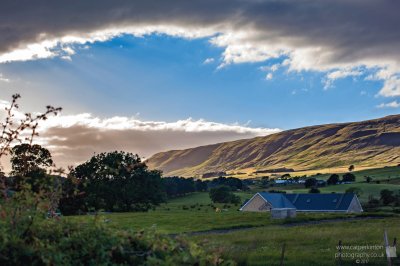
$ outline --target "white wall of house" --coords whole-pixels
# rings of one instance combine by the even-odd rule
[[[270,211],[272,207],[270,203],[266,202],[264,198],[263,198],[258,194],[256,194],[253,198],[248,201],[241,209],[241,211],[261,212],[263,212]]]
[[[357,197],[355,196],[354,196],[351,202],[347,211],[348,212],[354,213],[358,213],[363,212],[362,206],[361,205]]]

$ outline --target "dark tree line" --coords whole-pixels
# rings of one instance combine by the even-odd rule
[[[208,183],[201,180],[195,180],[192,178],[186,178],[174,176],[175,177],[166,177],[162,179],[163,184],[166,194],[168,198],[172,198],[177,197],[184,196],[189,193],[196,192],[200,192],[207,191],[208,187],[207,184]]]
[[[162,179],[167,197],[170,198],[183,196],[189,193],[196,192],[202,192],[207,191],[213,188],[224,186],[228,187],[229,189],[233,191],[246,189],[247,187],[243,181],[237,178],[229,177],[221,177],[211,180],[203,181],[199,179],[188,178],[178,177],[166,177]]]
[[[61,201],[60,208],[64,213],[74,211],[89,211],[94,210],[117,211],[145,211],[152,207],[165,201],[165,194],[161,177],[161,172],[156,170],[149,170],[145,163],[141,162],[139,156],[131,153],[121,152],[111,152],[109,153],[101,153],[92,157],[90,160],[78,166],[70,172],[69,178],[63,184],[64,197]]]
[[[21,184],[28,184],[34,192],[48,187],[53,189],[57,187],[62,189],[59,200],[59,208],[62,214],[68,215],[100,210],[109,211],[146,211],[163,202],[167,199],[182,196],[194,192],[201,192],[220,187],[226,187],[231,191],[246,189],[246,185],[238,178],[227,177],[221,177],[211,180],[203,181],[198,179],[177,177],[170,177],[162,178],[161,172],[156,170],[149,170],[144,162],[142,162],[139,156],[131,153],[119,152],[100,153],[84,163],[72,169],[66,178],[47,174],[46,168],[54,165],[49,151],[39,145],[23,144],[14,147],[11,152],[12,176],[6,180],[16,192]]]

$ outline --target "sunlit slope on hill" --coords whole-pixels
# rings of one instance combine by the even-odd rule
[[[248,168],[263,169],[292,168],[297,171],[301,170],[318,169],[356,164],[366,166],[381,166],[392,165],[400,163],[400,114],[361,122],[321,125],[289,130],[267,136],[229,142],[181,150],[161,152],[151,157],[147,162],[150,167],[163,170],[166,175],[178,175],[189,176],[218,171],[229,171]]]

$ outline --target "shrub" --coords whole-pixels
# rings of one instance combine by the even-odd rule
[[[350,173],[347,173],[343,175],[342,181],[345,182],[354,182],[356,178],[354,174]]]
[[[339,175],[335,174],[333,174],[328,178],[327,183],[329,185],[336,185],[339,181]]]
[[[305,182],[305,187],[308,188],[313,187],[317,185],[317,180],[314,178],[308,178]]]
[[[309,191],[309,193],[320,193],[320,190],[317,188],[311,188]]]
[[[211,200],[215,203],[234,203],[232,204],[240,203],[240,197],[235,195],[231,192],[230,188],[226,186],[220,186],[218,187],[212,188],[209,193]]]
[[[394,192],[387,189],[384,189],[380,191],[381,199],[384,205],[388,205],[396,201],[396,197],[394,196]]]
[[[357,195],[357,197],[360,197],[361,196],[363,192],[362,189],[361,189],[357,187],[351,187],[347,189],[346,189],[345,193],[353,193]]]
[[[182,238],[172,238],[151,232],[136,232],[130,231],[116,232],[98,224],[98,222],[82,225],[75,223],[68,223],[63,221],[47,220],[32,226],[28,236],[23,238],[12,237],[11,233],[6,231],[1,226],[0,257],[0,264],[5,266],[10,265],[215,265],[219,263],[227,266],[230,262],[225,262],[216,255],[205,253],[199,246]]]

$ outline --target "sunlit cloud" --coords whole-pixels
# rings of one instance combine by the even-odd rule
[[[394,101],[387,103],[383,103],[377,106],[377,108],[398,108],[400,107],[400,103],[396,101]]]
[[[85,48],[90,43],[106,41],[124,34],[142,37],[152,34],[161,34],[190,39],[207,38],[212,45],[223,49],[219,69],[234,64],[264,62],[274,59],[284,59],[288,71],[314,71],[326,73],[326,87],[332,86],[332,81],[348,76],[355,75],[354,69],[362,68],[373,72],[386,71],[388,75],[376,75],[384,84],[379,93],[382,97],[393,97],[400,96],[400,85],[398,76],[400,72],[400,37],[398,33],[400,3],[393,1],[352,0],[346,1],[273,1],[232,1],[224,0],[217,5],[212,1],[190,1],[183,3],[179,1],[103,1],[77,1],[58,1],[53,4],[27,2],[23,12],[11,1],[4,1],[0,11],[1,23],[8,26],[0,30],[0,62],[22,61],[58,57],[70,61],[76,52],[74,46],[78,44]],[[47,20],[39,19],[46,16]],[[88,10],[87,5],[93,7]]]
[[[58,115],[40,123],[38,130],[40,136],[34,141],[50,150],[58,166],[75,165],[87,160],[96,153],[118,150],[122,150],[135,153],[146,158],[158,152],[173,149],[181,149],[210,144],[272,134],[281,131],[275,128],[250,127],[249,123],[241,125],[237,123],[229,124],[213,122],[200,119],[195,120],[191,118],[171,122],[161,121],[145,121],[135,117],[116,116],[108,118],[100,118],[87,113],[72,115]],[[0,101],[0,116],[4,117],[4,107],[9,106],[9,101]],[[22,110],[15,110],[15,119],[17,121],[25,116]]]

